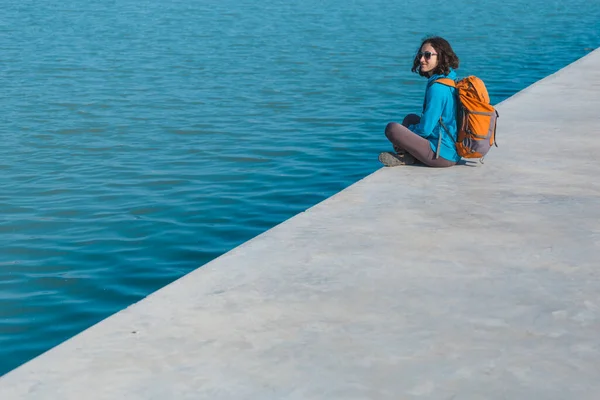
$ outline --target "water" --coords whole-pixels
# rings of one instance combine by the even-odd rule
[[[379,168],[376,154],[390,148],[381,134],[385,123],[420,109],[425,81],[408,71],[420,40],[425,34],[439,34],[449,39],[461,59],[460,75],[475,74],[486,80],[493,102],[498,102],[600,46],[600,2],[587,0],[551,1],[546,0],[487,2],[460,0],[436,8],[437,2],[409,0],[402,2],[376,0],[287,2],[279,0],[160,1],[154,0],[73,1],[3,0],[0,30],[2,93],[0,101],[0,375],[245,241],[335,193]]]

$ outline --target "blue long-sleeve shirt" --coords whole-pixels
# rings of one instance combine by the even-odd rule
[[[439,155],[445,159],[456,162],[461,159],[456,150],[457,126],[456,116],[457,114],[457,98],[456,89],[439,83],[434,83],[435,80],[442,78],[456,79],[456,75],[455,71],[451,70],[448,75],[433,75],[428,79],[425,97],[423,112],[419,123],[408,127],[412,131],[428,140],[434,153],[437,151],[438,141],[441,133],[442,137]],[[440,117],[447,131],[440,125]]]

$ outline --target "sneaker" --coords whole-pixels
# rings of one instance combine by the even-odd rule
[[[415,158],[410,154],[406,152],[401,153],[385,152],[381,152],[378,157],[379,161],[387,167],[393,167],[403,165],[411,165],[415,163]]]

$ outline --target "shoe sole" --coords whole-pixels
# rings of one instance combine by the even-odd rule
[[[404,154],[400,155],[394,154],[390,152],[384,152],[380,153],[378,159],[384,166],[388,167],[392,167],[404,165],[409,165],[414,164],[415,160],[413,156],[409,154]]]

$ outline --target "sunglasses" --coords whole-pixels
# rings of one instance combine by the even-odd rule
[[[423,58],[424,56],[425,60],[431,60],[429,59],[433,56],[437,56],[438,55],[437,53],[433,53],[429,51],[424,51],[426,52],[418,52],[416,56],[417,59],[420,60],[422,56]]]

